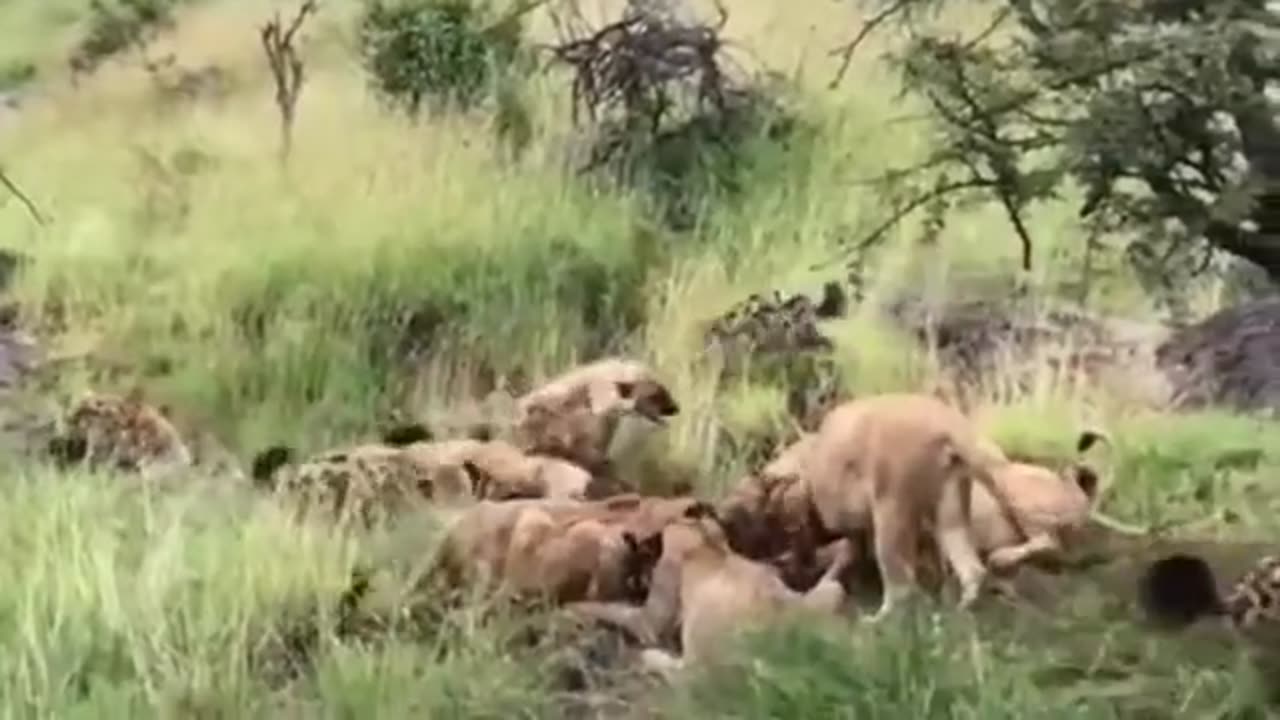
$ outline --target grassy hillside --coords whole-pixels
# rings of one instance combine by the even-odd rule
[[[50,352],[66,357],[54,396],[137,384],[242,458],[273,441],[315,448],[368,435],[394,414],[434,417],[486,390],[486,376],[519,373],[534,379],[612,347],[647,357],[672,380],[684,410],[667,435],[670,456],[698,470],[701,491],[712,495],[740,469],[717,431],[769,423],[784,408],[781,386],[717,383],[719,370],[701,355],[701,326],[752,291],[813,288],[836,272],[842,242],[878,221],[884,201],[857,181],[918,157],[930,135],[877,57],[889,35],[863,47],[842,86],[827,88],[837,61],[827,53],[857,28],[856,8],[827,0],[736,0],[726,33],[740,44],[743,64],[790,77],[789,108],[808,128],[786,147],[760,139],[743,150],[742,193],[699,206],[691,230],[670,230],[640,190],[602,188],[573,173],[564,160],[572,140],[564,75],[533,75],[520,88],[533,120],[533,141],[517,161],[496,145],[487,107],[408,121],[371,97],[353,45],[357,2],[330,0],[304,31],[307,68],[290,165],[277,164],[277,116],[257,34],[271,7],[252,0],[206,0],[186,5],[148,54],[173,52],[182,67],[216,64],[228,77],[225,98],[164,102],[134,59],[108,63],[72,89],[66,59],[86,27],[87,1],[0,0],[0,68],[34,67],[14,124],[0,123],[0,162],[54,221],[41,228],[11,199],[0,200],[0,244],[33,258],[12,291]],[[329,634],[335,603],[357,558],[393,557],[381,601],[395,608],[429,542],[420,532],[352,539],[286,524],[277,512],[227,480],[196,481],[178,492],[144,488],[118,477],[68,477],[14,462],[0,494],[0,703],[7,717],[512,717],[556,717],[569,706],[548,649],[511,651],[520,620],[469,609],[448,614],[428,633],[403,630],[360,639]],[[1245,701],[1233,667],[1099,619],[1106,597],[1085,592],[1060,623],[974,621],[946,614],[888,629],[790,627],[757,641],[763,662],[725,668],[687,687],[629,695],[632,708],[672,717],[1136,717],[1216,717]],[[1084,424],[1103,426],[1117,441],[1107,461],[1106,512],[1142,525],[1179,523],[1214,538],[1266,537],[1277,530],[1276,456],[1240,468],[1222,459],[1236,449],[1280,447],[1275,425],[1217,414],[1167,416],[1119,401],[1104,389],[1058,384],[1049,376],[1032,393],[987,404],[978,415],[996,437],[1014,448],[1062,450]],[[873,258],[872,295],[907,289],[960,298],[1017,268],[1018,245],[998,211],[978,207],[953,218],[938,246],[921,249],[908,223]],[[929,364],[898,334],[860,314],[833,327],[844,384],[856,392],[924,387]],[[1032,214],[1043,238],[1031,284],[1049,295],[1079,275],[1081,238],[1068,207],[1048,205]],[[1115,254],[1090,299],[1095,308],[1138,317],[1154,312]],[[1220,289],[1209,282],[1187,290],[1197,307],[1210,310]],[[280,669],[305,656],[313,665],[295,678]],[[534,15],[530,33],[547,38],[547,18]],[[296,628],[322,628],[308,646]]]

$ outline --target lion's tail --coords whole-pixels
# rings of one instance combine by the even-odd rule
[[[988,491],[1019,536],[1028,540],[1028,535],[1010,499],[996,480],[992,471],[996,467],[1002,464],[1006,460],[996,451],[999,449],[986,446],[979,442],[966,438],[953,438],[951,440],[951,449],[973,479],[982,484]]]

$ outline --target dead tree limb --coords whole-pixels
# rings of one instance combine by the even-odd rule
[[[10,177],[0,165],[0,182],[5,188],[22,202],[31,216],[40,226],[48,226],[48,219],[39,209],[37,205],[32,201]]]
[[[282,24],[278,13],[260,29],[261,40],[273,78],[276,90],[275,99],[281,118],[281,135],[280,154],[281,162],[287,162],[291,151],[293,129],[298,99],[305,76],[303,63],[297,54],[294,44],[295,36],[308,16],[314,14],[318,8],[317,0],[304,0],[287,29]]]

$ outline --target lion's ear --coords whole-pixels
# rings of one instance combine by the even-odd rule
[[[473,496],[479,499],[484,499],[488,497],[491,491],[492,477],[476,464],[472,461],[468,460],[462,463],[462,467],[470,480],[471,488]]]
[[[690,519],[699,519],[708,517],[713,518],[717,518],[717,514],[714,506],[707,502],[703,501],[696,501],[689,506],[683,513],[683,517]]]
[[[1081,454],[1086,452],[1099,442],[1110,444],[1109,438],[1100,432],[1091,430],[1087,430],[1081,433],[1077,441],[1077,453]]]
[[[1087,497],[1091,500],[1095,499],[1099,482],[1098,474],[1090,467],[1084,464],[1076,464],[1072,469],[1072,473],[1077,484]]]

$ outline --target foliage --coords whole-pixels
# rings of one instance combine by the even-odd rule
[[[1280,136],[1275,124],[1276,108],[1264,91],[1280,72],[1273,48],[1280,17],[1257,2],[1180,0],[1138,3],[1112,0],[1082,4],[1068,0],[1021,0],[996,3],[990,24],[974,37],[962,38],[927,25],[928,12],[945,5],[945,0],[885,0],[867,28],[894,21],[910,30],[913,40],[891,57],[909,89],[924,97],[937,130],[935,149],[924,163],[885,175],[902,203],[888,224],[940,198],[947,206],[966,196],[997,200],[1021,241],[1024,270],[1033,264],[1033,232],[1025,218],[1030,205],[1059,196],[1074,183],[1085,190],[1078,212],[1093,234],[1132,234],[1126,253],[1136,269],[1158,289],[1178,288],[1219,250],[1250,260],[1280,279],[1279,219],[1270,209],[1280,198],[1271,187],[1280,176],[1274,149]]]
[[[375,90],[387,100],[412,114],[418,113],[424,101],[430,99],[465,107],[472,105],[485,96],[495,78],[515,60],[521,44],[520,11],[496,21],[485,0],[369,0],[359,20],[359,41],[366,71]]]
[[[36,79],[37,69],[33,63],[26,61],[11,61],[7,63],[0,63],[0,92],[17,89]]]
[[[89,24],[86,33],[76,46],[71,61],[73,71],[92,73],[101,62],[129,48],[139,48],[145,46],[155,34],[173,26],[172,14],[175,7],[181,0],[91,0]]]
[[[596,28],[575,11],[555,16],[561,39],[552,49],[554,61],[573,70],[573,122],[589,127],[591,138],[589,156],[582,171],[608,168],[615,178],[630,182],[646,181],[674,225],[687,227],[708,197],[739,192],[752,155],[752,145],[761,138],[780,143],[797,127],[778,101],[777,93],[739,69],[726,52],[728,44],[720,35],[729,15],[722,5],[716,24],[684,20],[654,3],[628,0],[620,18]]]

